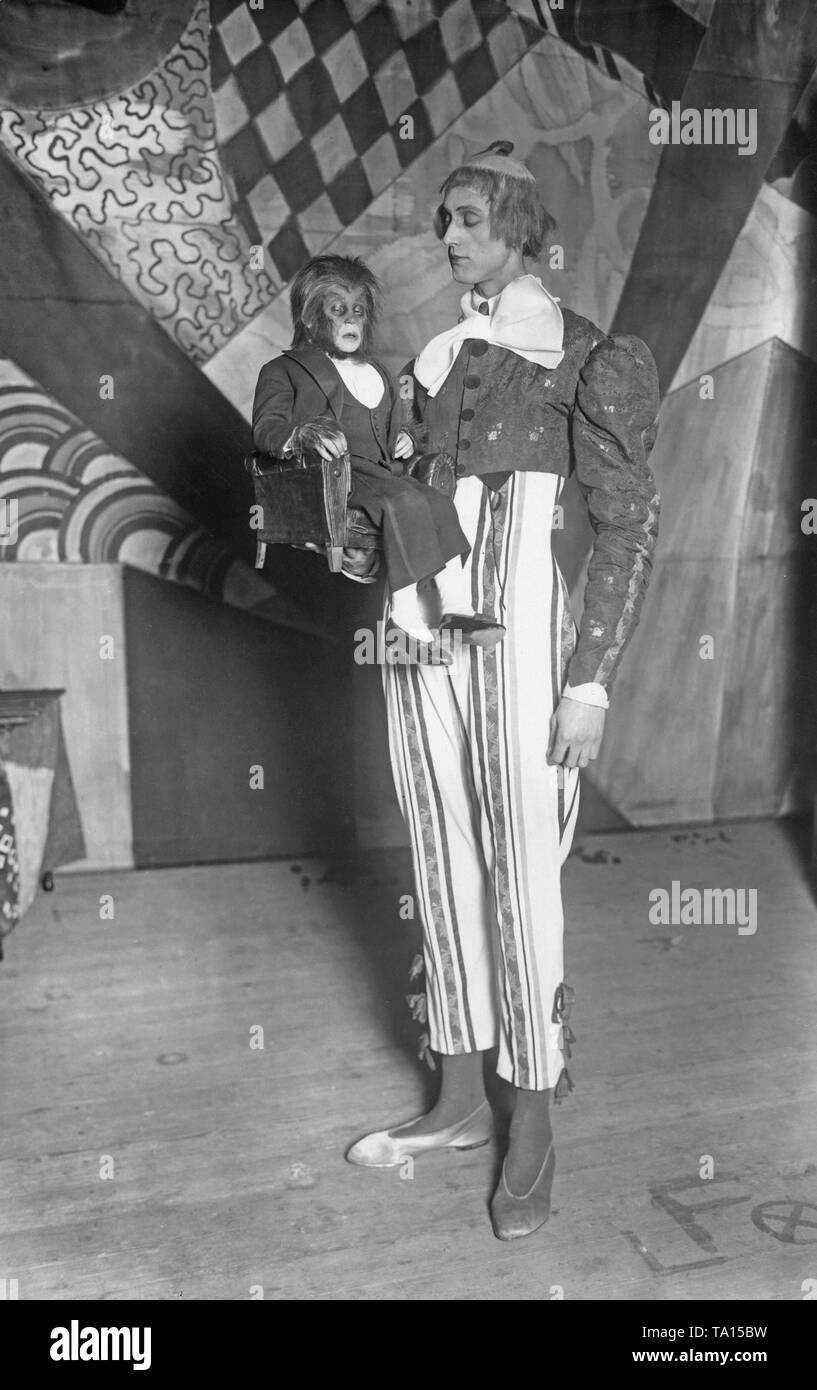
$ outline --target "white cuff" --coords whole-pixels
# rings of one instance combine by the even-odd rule
[[[608,710],[609,706],[609,700],[606,690],[600,683],[588,682],[572,688],[568,683],[561,692],[563,697],[572,699],[578,702]]]
[[[378,576],[359,576],[352,574],[343,568],[341,572],[346,578],[355,582],[363,584],[369,584],[376,583]]]

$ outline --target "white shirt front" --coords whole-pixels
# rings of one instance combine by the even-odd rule
[[[379,372],[371,363],[357,361],[347,358],[330,356],[330,359],[336,368],[350,393],[362,404],[369,409],[374,409],[381,402],[385,389],[384,382]]]

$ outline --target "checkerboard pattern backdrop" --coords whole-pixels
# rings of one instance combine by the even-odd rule
[[[542,36],[542,26],[510,12],[503,0],[265,0],[263,8],[253,9],[248,0],[212,0],[211,62],[217,129],[225,170],[233,186],[235,209],[253,243],[264,245],[282,283],[287,283],[306,259],[323,249],[459,116],[481,98]],[[413,139],[400,139],[400,119],[409,114],[413,119]]]

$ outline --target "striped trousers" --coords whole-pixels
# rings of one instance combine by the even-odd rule
[[[455,653],[453,666],[401,665],[384,667],[391,763],[399,802],[410,833],[417,893],[422,919],[430,1045],[438,1053],[453,1055],[499,1047],[497,1073],[519,1088],[542,1091],[557,1087],[563,1066],[560,1001],[563,978],[563,915],[559,872],[571,845],[578,809],[578,770],[550,767],[546,760],[550,718],[558,700],[576,637],[565,585],[551,552],[552,515],[564,481],[554,474],[512,473],[503,491],[491,493],[476,477],[459,479],[454,503],[472,549],[466,563],[474,608],[506,624],[507,635],[492,653],[466,646]]]

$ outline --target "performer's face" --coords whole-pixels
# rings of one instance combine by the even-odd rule
[[[468,187],[456,187],[449,190],[442,205],[445,230],[442,239],[447,251],[454,281],[470,285],[485,282],[491,283],[502,276],[510,261],[518,255],[502,241],[495,238],[491,230],[489,203],[485,196]]]
[[[331,287],[323,302],[323,311],[334,351],[343,355],[353,355],[359,351],[363,342],[367,318],[367,309],[365,293],[362,289],[354,290],[339,285]]]

